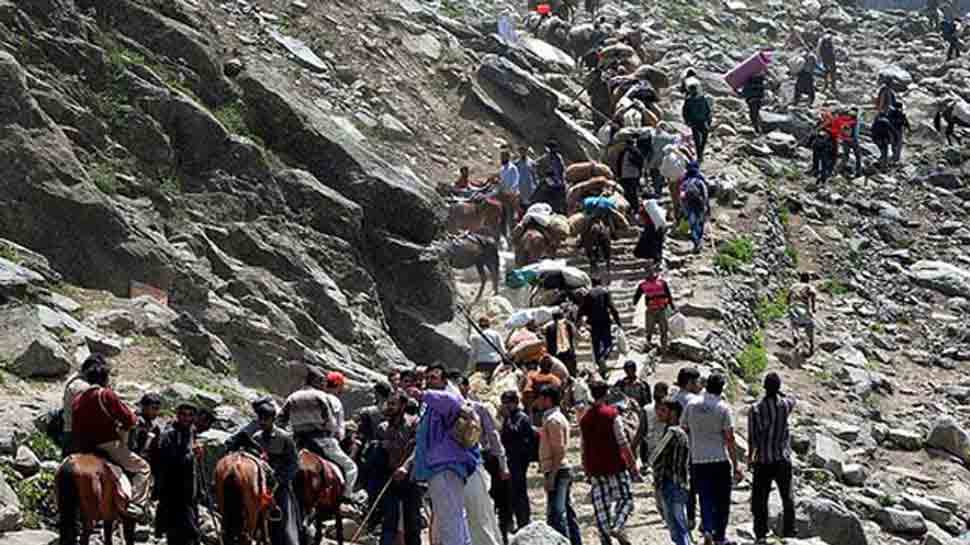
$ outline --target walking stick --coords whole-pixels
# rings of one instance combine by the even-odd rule
[[[392,475],[387,481],[359,526],[356,532],[350,541],[352,543],[356,542],[360,534],[366,526],[368,521],[373,514],[387,490],[394,480]],[[414,458],[413,452],[395,471],[409,464]]]

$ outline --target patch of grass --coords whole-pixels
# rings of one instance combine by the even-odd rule
[[[680,237],[684,238],[689,237],[690,233],[690,226],[688,220],[682,218],[678,224],[675,230],[676,234]]]
[[[786,256],[790,259],[794,267],[798,268],[799,260],[799,255],[796,248],[792,245],[787,245],[785,251]]]
[[[754,335],[752,339],[741,353],[737,357],[739,368],[739,376],[747,382],[751,383],[755,382],[766,369],[768,362],[767,353],[764,342],[764,335],[762,331],[757,331]]]
[[[98,188],[101,192],[108,195],[116,194],[119,187],[118,181],[115,175],[115,169],[113,165],[108,162],[102,162],[95,165],[90,172],[90,177],[92,181]]]
[[[5,259],[14,263],[19,263],[20,258],[18,253],[14,248],[7,246],[3,244],[0,244],[0,258]]]
[[[161,178],[158,183],[158,189],[163,192],[168,193],[177,193],[181,192],[181,187],[182,187],[180,178],[176,175],[169,175]]]
[[[56,460],[61,458],[61,448],[57,446],[47,434],[36,430],[34,433],[30,434],[25,442],[26,446],[37,455],[40,460]]]
[[[845,295],[851,292],[850,288],[838,280],[836,279],[827,279],[824,283],[821,289],[822,291],[834,296],[840,296]]]
[[[783,225],[787,227],[789,225],[791,213],[787,205],[782,205],[779,209],[779,219]]]
[[[5,464],[0,466],[0,471],[19,499],[21,506],[24,527],[28,529],[40,529],[53,526],[57,519],[57,511],[55,491],[55,475],[54,471],[41,470],[38,474],[25,479],[12,468]]]
[[[887,494],[882,494],[884,495],[879,496],[878,500],[877,500],[882,507],[891,507],[896,504],[891,495]]]
[[[212,112],[215,117],[232,133],[249,136],[251,132],[246,124],[244,116],[245,112],[245,105],[237,100],[226,104]]]
[[[720,246],[714,260],[715,265],[725,271],[732,274],[738,272],[742,265],[749,264],[753,261],[755,252],[754,244],[750,239],[743,237],[739,237],[725,243]]]
[[[833,379],[832,372],[826,369],[823,369],[818,371],[813,372],[813,376],[817,382],[822,383],[830,383]]]
[[[771,297],[763,297],[755,310],[755,314],[760,323],[765,324],[782,319],[786,316],[788,309],[788,304],[787,300],[788,294],[788,289],[780,289]]]

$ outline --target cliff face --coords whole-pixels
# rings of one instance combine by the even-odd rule
[[[280,56],[223,57],[222,31],[228,30],[212,14],[218,7],[116,0],[0,2],[0,237],[44,255],[67,282],[126,296],[134,285],[146,284],[166,292],[184,338],[216,338],[244,382],[282,393],[300,378],[305,363],[343,371],[354,380],[368,381],[389,367],[420,359],[462,358],[464,346],[452,324],[454,288],[446,265],[424,248],[442,232],[444,207],[434,190],[408,169],[390,165],[346,116],[320,107],[316,90],[301,83],[301,76],[313,73]],[[198,364],[212,365],[208,350],[191,353]]]

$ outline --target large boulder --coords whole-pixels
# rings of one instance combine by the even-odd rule
[[[57,545],[59,538],[57,533],[45,530],[22,530],[0,534],[0,545]]]
[[[66,375],[71,367],[71,358],[57,340],[44,326],[36,310],[29,306],[18,306],[11,308],[7,308],[0,312],[0,361],[5,362],[8,371],[26,378],[54,378]]]
[[[534,76],[505,58],[492,54],[483,57],[472,86],[470,98],[474,98],[481,107],[495,115],[500,123],[518,134],[535,148],[540,149],[548,139],[558,139],[564,157],[569,161],[590,161],[599,157],[601,145],[595,135],[583,128],[558,108],[565,98]]]
[[[23,522],[20,502],[16,493],[7,482],[4,476],[0,474],[0,534],[19,530],[22,526]]]
[[[819,498],[805,498],[798,500],[796,506],[796,520],[795,529],[797,538],[810,538],[819,537],[826,543],[830,545],[868,545],[869,541],[861,521],[857,516],[841,505],[830,500]],[[776,535],[782,535],[782,520],[778,517],[775,526]]]
[[[523,37],[519,39],[519,44],[541,60],[544,66],[548,71],[552,71],[570,73],[575,67],[575,62],[571,56],[557,47],[545,41],[529,37]]]
[[[7,238],[41,253],[49,258],[55,268],[82,285],[106,289],[120,295],[127,295],[132,281],[138,281],[167,289],[172,281],[175,253],[160,233],[140,224],[131,216],[123,213],[97,189],[76,157],[66,136],[30,95],[25,72],[16,59],[5,52],[0,52],[0,231]],[[84,228],[77,228],[80,220]]]
[[[926,439],[926,446],[932,448],[936,448],[947,452],[959,458],[966,464],[970,464],[970,435],[966,430],[962,429],[956,421],[950,417],[941,417],[934,422]]]
[[[917,285],[937,291],[947,296],[956,297],[970,298],[970,271],[941,261],[921,260],[914,264],[910,270],[911,277]]]
[[[320,110],[295,89],[285,74],[257,61],[238,79],[246,97],[248,122],[270,147],[305,164],[320,182],[360,205],[363,209],[365,229],[383,229],[417,242],[428,243],[443,230],[445,206],[433,189],[405,171],[388,165],[367,148],[357,135],[353,134],[347,124]]]
[[[509,545],[569,545],[569,540],[551,527],[542,522],[534,522],[522,528],[509,538]]]
[[[322,233],[336,236],[352,242],[359,239],[363,224],[363,212],[360,206],[323,184],[307,171],[291,169],[278,173],[277,179],[287,203],[296,214],[309,219],[309,225]]]
[[[922,514],[916,511],[906,511],[887,507],[882,509],[875,514],[875,519],[885,531],[896,534],[911,536],[921,536],[927,532],[927,527],[926,522]]]

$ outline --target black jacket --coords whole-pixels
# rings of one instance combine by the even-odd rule
[[[172,533],[189,539],[199,537],[198,520],[196,505],[198,497],[198,466],[193,452],[194,434],[192,430],[170,424],[161,434],[153,453],[153,458],[156,463],[156,493],[159,501],[156,516],[156,530],[157,534]]]

